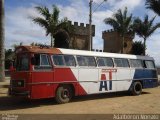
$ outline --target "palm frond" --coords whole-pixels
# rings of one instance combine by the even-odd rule
[[[117,13],[114,14],[114,17],[120,25],[123,25],[124,20],[123,19],[123,15],[121,10],[120,8],[117,12]]]
[[[126,19],[127,17],[127,7],[125,7],[123,14],[123,19]]]
[[[134,20],[134,29],[138,36],[139,34],[140,37],[144,37],[142,38],[146,39],[153,34],[154,31],[158,28],[160,28],[160,23],[157,23],[154,27],[153,23],[155,19],[155,17],[153,17],[153,18],[149,20],[149,19],[148,15],[145,15],[143,22],[141,19],[137,18]]]
[[[109,25],[113,26],[113,27],[116,31],[119,27],[119,25],[115,19],[111,18],[107,18],[104,20],[105,24],[109,24]]]
[[[63,29],[69,33],[74,32],[75,29],[74,26],[72,26],[68,20],[68,18],[66,17],[64,18],[60,21],[58,27],[57,25],[57,29]]]
[[[50,16],[50,13],[48,8],[46,7],[40,6],[36,6],[38,7],[35,7],[38,12],[44,17],[45,17],[46,20],[49,20]]]
[[[129,28],[130,28],[130,27],[132,23],[132,13],[130,16],[125,19],[125,26]]]
[[[47,31],[48,27],[49,26],[46,20],[42,18],[38,17],[37,18],[33,18],[32,21],[37,24],[46,29],[46,31]],[[48,34],[48,32],[47,32],[46,33],[46,37]]]
[[[156,30],[159,28],[160,28],[160,23],[158,23],[150,29],[148,33],[148,36],[151,36],[155,31]]]
[[[58,22],[59,14],[60,11],[59,10],[57,6],[53,5],[53,12],[52,17],[55,22]]]
[[[154,21],[156,17],[156,16],[152,18],[149,22],[149,26],[152,26]]]
[[[152,10],[157,14],[160,16],[160,0],[146,0],[146,3],[145,4],[147,9],[151,9]]]

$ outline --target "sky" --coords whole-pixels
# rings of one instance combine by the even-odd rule
[[[36,6],[47,6],[51,11],[52,5],[57,5],[60,10],[60,19],[66,17],[73,22],[83,23],[88,24],[89,18],[89,0],[5,0],[5,48],[8,49],[13,47],[13,44],[18,44],[22,42],[24,45],[28,45],[31,43],[35,42],[45,44],[50,44],[50,38],[49,36],[45,37],[45,30],[38,25],[33,23],[30,17],[34,17],[39,16],[39,15],[35,9]],[[159,22],[160,22],[160,17],[158,16],[153,12],[152,11],[145,8],[145,0],[108,0],[105,2],[97,9],[97,6],[104,0],[93,0],[93,12],[95,9],[97,10],[92,14],[93,16],[93,23],[96,27],[95,33],[95,37],[93,39],[93,48],[96,49],[103,49],[103,46],[102,31],[112,29],[112,27],[108,25],[106,25],[103,21],[105,18],[112,17],[113,13],[115,13],[118,9],[122,9],[123,10],[126,6],[128,9],[128,14],[133,14],[133,17],[140,17],[142,20],[146,14],[148,14],[150,18],[150,19],[155,16],[156,16],[154,23],[155,24]],[[154,57],[156,64],[156,65],[160,65],[160,29],[156,30],[154,34],[147,40],[147,48],[146,52],[148,56]],[[134,41],[141,41],[144,40],[136,35],[134,39]]]

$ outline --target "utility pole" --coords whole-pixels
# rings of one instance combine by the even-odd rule
[[[5,38],[4,37],[4,0],[0,0],[0,82],[6,81],[5,80],[5,55],[4,42]]]
[[[103,0],[94,10],[92,13],[92,8],[93,0],[90,0],[89,5],[89,39],[88,48],[91,52],[92,50],[92,42],[93,44],[92,37],[92,15],[103,3],[107,1],[108,0]]]
[[[89,42],[88,47],[89,45],[89,50],[92,51],[92,6],[93,0],[90,0],[89,5]]]

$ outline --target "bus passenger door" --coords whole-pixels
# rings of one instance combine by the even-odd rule
[[[77,56],[78,68],[79,69],[78,72],[78,80],[81,86],[86,92],[87,94],[91,94],[99,92],[98,91],[98,69],[96,63],[95,58],[91,56]]]
[[[34,54],[34,68],[32,72],[32,80],[30,84],[31,90],[31,96],[33,99],[42,98],[46,98],[53,97],[53,83],[52,85],[54,74],[53,69],[51,65],[51,61],[50,60],[49,55],[45,54]]]
[[[132,82],[131,76],[130,73],[130,68],[117,68],[116,76],[117,76],[116,84],[117,88],[117,91],[124,91],[128,90]]]
[[[131,71],[129,65],[128,59],[120,58],[116,58],[114,59],[115,65],[115,66],[117,69],[116,76],[117,80],[116,81],[116,85],[117,91],[125,91],[129,89],[132,82],[131,75]]]
[[[87,67],[80,67],[79,70],[79,79],[78,79],[80,84],[83,88],[88,94],[98,93],[99,89],[98,84],[98,69],[95,67],[89,67],[91,68]]]

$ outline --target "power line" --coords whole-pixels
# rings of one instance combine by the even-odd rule
[[[89,5],[89,42],[88,47],[91,52],[92,48],[92,15],[103,3],[107,1],[108,0],[103,0],[94,10],[92,13],[92,8],[93,0],[90,0]]]
[[[93,10],[92,14],[105,2],[108,0],[104,0]]]

